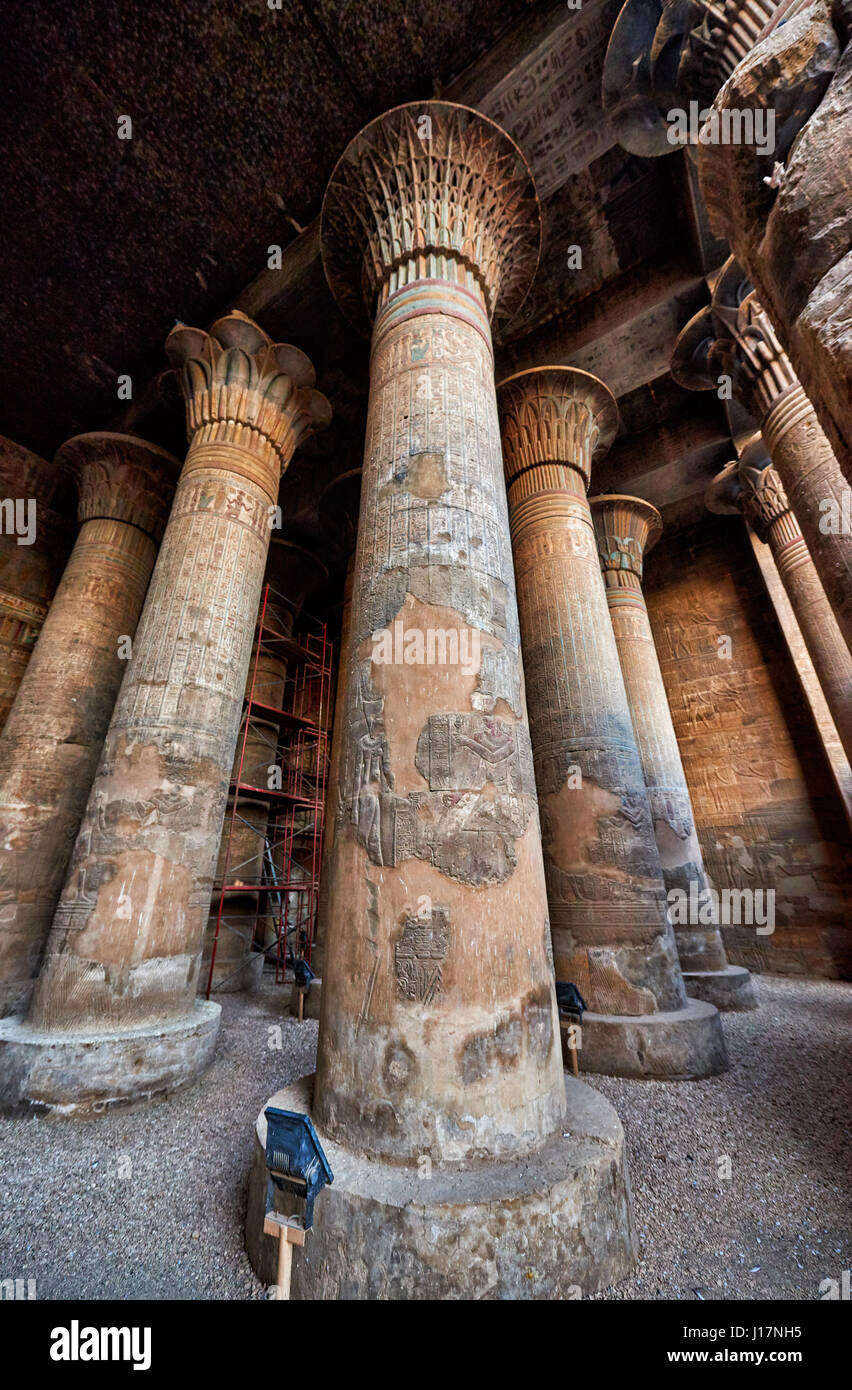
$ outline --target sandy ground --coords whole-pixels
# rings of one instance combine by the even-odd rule
[[[762,976],[757,981],[760,1010],[724,1019],[733,1068],[726,1075],[703,1082],[655,1083],[586,1078],[615,1105],[627,1132],[641,1262],[632,1278],[598,1296],[610,1299],[819,1299],[821,1282],[852,1266],[852,1211],[848,1145],[852,1064],[852,985]],[[317,1024],[283,1018],[273,985],[256,998],[225,997],[218,1057],[194,1089],[169,1100],[86,1119],[0,1118],[0,1278],[34,1279],[39,1298],[259,1299],[267,1296],[249,1267],[242,1241],[246,1184],[254,1119],[265,1101],[284,1083],[313,1069]]]

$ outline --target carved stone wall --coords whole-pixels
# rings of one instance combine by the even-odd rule
[[[753,926],[723,926],[728,959],[756,971],[849,978],[852,967],[852,915],[848,906],[852,884],[852,848],[849,831],[815,729],[755,565],[747,536],[723,518],[708,518],[698,526],[661,540],[645,580],[645,595],[691,797],[706,870],[715,888],[775,889],[776,926],[773,935],[757,935]],[[726,639],[731,638],[730,658],[725,660]]]

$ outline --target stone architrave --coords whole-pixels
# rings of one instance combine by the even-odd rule
[[[690,996],[703,999],[726,1011],[756,1008],[751,974],[744,967],[729,965],[719,927],[719,914],[704,867],[686,779],[642,589],[643,559],[662,534],[662,521],[656,509],[643,499],[621,495],[601,495],[590,500],[609,609],[644,777],[685,987]]]
[[[299,441],[330,417],[328,402],[313,389],[314,371],[298,349],[272,342],[251,320],[234,311],[203,332],[180,324],[166,342],[186,400],[189,448],[80,831],[28,1017],[0,1025],[0,1070],[6,1102],[84,1107],[170,1090],[191,1080],[212,1056],[220,1006],[195,1000],[198,969],[280,477]]]
[[[732,392],[759,425],[764,444],[784,488],[845,641],[852,650],[852,528],[849,523],[851,495],[829,443],[764,310],[738,263],[731,257],[718,277],[710,304],[693,317],[681,332],[670,365],[676,382],[690,389]]]
[[[179,460],[141,439],[122,434],[92,433],[71,438],[58,452],[56,464],[77,476],[80,530],[0,741],[0,846],[6,897],[0,924],[0,1016],[21,1012],[26,1008],[88,796],[165,525],[180,466]]]
[[[316,1208],[313,1232],[293,1270],[294,1293],[301,1298],[557,1297],[619,1278],[633,1257],[619,1122],[601,1097],[563,1073],[534,777],[524,699],[517,612],[494,385],[491,322],[516,312],[536,269],[540,232],[537,200],[527,166],[510,137],[481,114],[447,102],[402,105],[368,125],[349,145],[331,175],[320,232],[326,275],[344,313],[372,335],[370,387],[339,773],[339,814],[331,865],[317,1073],[274,1101],[309,1110],[336,1177]],[[265,1272],[272,1242],[264,1235],[260,1121],[246,1237],[254,1266]]]
[[[707,1003],[687,999],[667,909],[660,861],[618,653],[610,619],[586,491],[594,457],[604,456],[617,429],[618,411],[610,391],[598,378],[573,367],[541,367],[514,375],[497,386],[534,759],[540,806],[557,982],[575,983],[586,1003],[579,1060],[582,1070],[637,1076],[704,1076],[722,1070],[727,1061],[718,1011]]]
[[[722,513],[742,513],[760,540],[769,546],[846,755],[852,764],[852,656],[843,638],[777,471],[773,468],[759,435],[712,483],[704,499],[710,511]]]

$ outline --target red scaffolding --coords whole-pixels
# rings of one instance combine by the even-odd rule
[[[214,988],[214,967],[223,932],[236,933],[247,955],[261,951],[267,959],[274,955],[276,982],[281,983],[297,958],[310,962],[316,927],[323,834],[324,806],[329,757],[333,654],[325,623],[303,618],[303,632],[298,640],[286,635],[292,624],[288,602],[267,584],[262,594],[251,670],[238,741],[238,753],[223,833],[224,857],[220,854],[211,907],[216,919],[209,961],[206,998]],[[269,675],[286,664],[286,677]]]

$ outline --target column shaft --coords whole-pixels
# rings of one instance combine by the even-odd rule
[[[718,913],[706,872],[695,826],[691,801],[640,580],[645,556],[661,534],[662,524],[657,510],[639,498],[604,496],[591,501],[607,600],[647,791],[671,918],[674,924],[678,954],[687,992],[726,1010],[755,1007],[749,972],[729,966],[718,923]]]
[[[179,467],[178,461],[154,446],[128,436],[95,434],[81,436],[64,445],[57,462],[74,466],[79,478],[81,528],[0,741],[0,841],[10,896],[0,930],[0,1014],[15,1013],[26,1006],[74,844],[125,665],[118,643],[134,636]]]

